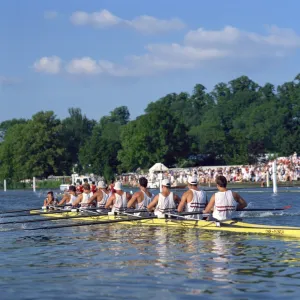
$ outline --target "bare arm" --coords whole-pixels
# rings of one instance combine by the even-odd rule
[[[115,195],[114,194],[110,196],[106,203],[105,207],[106,209],[110,208],[113,204],[115,199]]]
[[[234,192],[232,192],[234,198],[238,204],[236,210],[241,210],[246,207],[247,207],[247,203],[238,193]]]
[[[204,214],[211,213],[211,210],[212,212],[215,204],[215,194],[213,194],[209,202],[206,207],[203,211]]]
[[[91,197],[87,203],[88,205],[92,204],[92,203],[96,198],[97,200],[97,198],[99,194],[97,191],[96,193],[94,193],[92,197]],[[101,198],[100,202],[102,200]]]
[[[128,201],[132,198],[132,195],[129,193],[126,193],[127,202]]]
[[[73,205],[74,207],[78,205],[82,200],[82,196],[83,197],[81,193],[76,199]]]
[[[160,195],[156,195],[152,201],[151,201],[147,207],[148,210],[150,211],[154,210],[154,209],[156,206],[158,202],[159,196]]]
[[[178,204],[180,203],[181,199],[178,195],[174,194],[173,198],[175,203]]]
[[[70,199],[70,195],[69,194],[65,194],[67,195],[64,195],[62,199],[58,204],[59,206],[62,205]]]
[[[129,200],[127,204],[127,208],[129,208],[134,207],[135,203],[139,200],[138,199],[140,192],[135,192],[137,193],[134,193],[130,200]]]
[[[187,202],[187,199],[188,191],[184,193],[179,204],[178,208],[178,212],[182,212],[183,211],[185,206]]]

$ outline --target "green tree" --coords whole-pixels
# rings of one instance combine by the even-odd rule
[[[94,173],[104,176],[107,181],[111,180],[117,172],[119,164],[118,157],[118,152],[121,148],[120,134],[122,125],[123,127],[128,122],[130,115],[127,107],[121,106],[123,107],[118,107],[111,112],[109,116],[102,117],[99,122],[94,128],[91,137],[86,141],[85,145],[81,147],[79,156],[82,166],[91,165],[91,168]]]
[[[143,168],[147,168],[157,162],[162,162],[169,166],[172,166],[182,158],[186,158],[189,154],[190,148],[190,141],[187,135],[187,128],[178,118],[174,116],[167,110],[157,110],[141,116],[134,121],[132,121],[122,128],[121,135],[121,140],[122,148],[119,152],[118,158],[121,162],[121,168],[126,171],[130,171],[135,170],[140,167]]]
[[[14,119],[1,122],[0,125],[0,143],[3,140],[8,129],[17,124],[23,124],[27,122],[27,120],[22,118],[20,119],[15,119],[14,117]]]
[[[3,176],[6,177],[20,179],[29,178],[33,176],[42,177],[46,177],[52,174],[59,174],[61,158],[63,157],[64,149],[61,145],[61,123],[51,110],[46,112],[40,112],[34,115],[31,120],[23,124],[18,124],[13,126],[6,132],[5,139],[1,144],[0,153],[1,168]]]
[[[63,144],[66,150],[65,154],[65,162],[64,167],[65,173],[70,173],[73,165],[77,164],[80,172],[81,168],[79,161],[78,155],[79,153],[79,149],[84,145],[91,135],[94,127],[96,123],[94,120],[90,120],[84,115],[82,113],[80,108],[71,108],[67,111],[69,112],[69,117],[65,118],[62,123]]]

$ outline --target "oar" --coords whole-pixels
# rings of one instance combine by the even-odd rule
[[[43,215],[59,213],[71,212],[71,211],[72,210],[65,210],[60,209],[58,210],[50,210],[43,212],[45,211],[39,211],[35,213],[29,214],[24,214],[10,215],[0,216],[0,220],[3,218],[7,218],[26,217]],[[74,212],[88,211],[92,211],[99,210],[99,208],[85,208],[84,210],[80,208],[78,208],[73,210],[72,211],[73,212],[76,211]],[[132,212],[147,212],[147,210],[135,210]],[[121,212],[124,211],[131,211],[126,209],[127,210],[120,210]]]
[[[239,210],[236,210],[241,212],[246,211],[279,211],[286,210],[291,208],[291,205],[287,205],[289,206],[285,206],[281,208],[253,208],[253,209],[251,208],[247,209],[247,208]]]
[[[58,225],[43,227],[34,228],[24,229],[27,230],[31,230],[50,229],[54,229],[72,227],[86,226],[93,225],[97,225],[115,223],[126,222],[131,221],[135,221],[151,219],[157,218],[156,216],[153,216],[149,217],[141,217],[143,218],[138,217],[134,217],[121,219],[109,220],[102,221],[96,222],[86,222],[74,224]]]
[[[40,207],[36,208],[24,209],[17,210],[1,211],[0,210],[0,214],[8,214],[13,213],[24,212],[28,211],[28,212],[32,210],[39,210],[42,208]],[[63,206],[54,206],[57,207],[65,207]],[[67,206],[66,204],[65,206]]]
[[[60,217],[55,217],[43,218],[31,220],[11,221],[5,222],[1,222],[0,225],[11,224],[22,224],[39,222],[46,221],[61,220],[68,219],[85,218],[89,217],[106,216],[108,215],[108,211],[104,212],[95,212],[87,210],[88,209],[82,210],[78,209],[77,213],[91,213],[93,214],[81,215],[72,216]],[[143,212],[147,212],[147,210],[127,210],[128,213],[121,211],[121,214],[131,216],[138,217],[140,216],[135,216],[131,214],[134,213]],[[68,213],[72,211],[61,211],[57,212],[57,210],[55,213]],[[31,216],[40,215],[38,214],[35,214],[31,215],[25,215],[27,216]],[[49,212],[49,214],[51,214],[55,212]],[[44,214],[48,214],[46,213],[42,213],[41,215]],[[117,213],[114,214],[117,215]]]
[[[251,208],[247,209],[247,208],[239,210],[235,210],[238,212],[251,211],[279,211],[286,210],[290,208],[291,208],[290,204],[289,206],[285,206],[281,208]],[[203,214],[203,210],[201,211],[187,212],[183,212],[178,214],[179,216],[182,215],[192,215]]]
[[[29,213],[25,214],[10,215],[0,216],[0,219],[5,218],[9,218],[26,217],[37,216],[41,215],[54,214],[59,213],[70,212],[70,210],[52,210],[54,211],[38,212],[30,214]]]
[[[107,216],[107,213],[99,213],[95,214],[95,213],[92,215],[79,215],[73,216],[59,217],[43,218],[31,220],[21,221],[12,221],[0,223],[0,227],[1,225],[12,224],[22,224],[40,222],[50,221],[59,220],[74,219],[81,218],[94,217],[103,216]]]

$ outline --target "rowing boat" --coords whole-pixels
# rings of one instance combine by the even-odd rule
[[[221,231],[249,234],[262,234],[270,236],[292,237],[296,238],[300,238],[300,227],[277,226],[257,224],[247,223],[234,219],[220,222],[202,220],[188,219],[161,218],[139,219],[132,220],[130,215],[91,215],[87,216],[83,214],[81,218],[76,218],[76,220],[91,221],[106,221],[110,220],[123,219],[123,221],[117,224],[132,225],[163,226],[171,227],[194,228],[198,228],[206,230]],[[80,216],[80,213],[67,211],[60,213],[50,213],[44,214],[42,216],[54,218],[69,217]],[[41,211],[30,211],[31,214],[36,214]]]

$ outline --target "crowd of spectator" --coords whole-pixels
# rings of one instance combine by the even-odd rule
[[[178,168],[170,169],[162,174],[156,173],[150,173],[146,175],[149,182],[150,187],[153,185],[158,184],[160,176],[164,178],[170,178],[173,187],[184,186],[187,184],[187,179],[189,175],[196,175],[200,184],[204,184],[209,185],[215,183],[216,178],[219,174],[225,176],[229,182],[253,182],[260,183],[263,187],[268,179],[272,181],[273,169],[272,167],[274,159],[269,161],[255,165],[216,166],[202,166],[191,168]],[[292,156],[286,157],[280,157],[276,159],[277,181],[284,182],[295,181],[300,180],[300,159],[295,152]],[[145,175],[137,174],[134,173],[121,176],[123,183],[127,185],[134,186],[138,186],[138,178]]]

